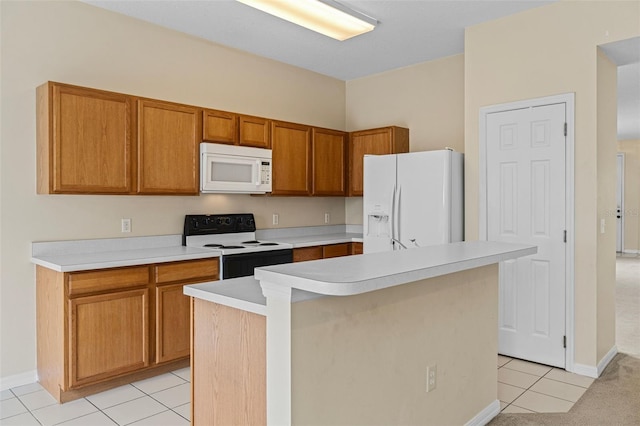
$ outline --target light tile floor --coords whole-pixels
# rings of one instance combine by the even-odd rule
[[[79,426],[128,425],[179,426],[190,424],[190,368],[185,368],[133,383],[60,405],[37,383],[1,391],[0,426],[22,425],[75,425]]]
[[[567,372],[563,370],[543,365],[499,355],[497,363],[498,369],[498,396],[501,406],[501,411],[505,413],[533,413],[568,412],[594,381],[594,379]]]
[[[61,405],[37,383],[6,390],[1,393],[0,425],[76,425],[81,426],[126,425],[180,426],[189,424],[190,414],[190,374],[189,367],[120,387]],[[559,369],[498,355],[498,397],[501,402],[501,411],[507,413],[553,412],[567,412],[592,383],[593,379],[569,373]]]

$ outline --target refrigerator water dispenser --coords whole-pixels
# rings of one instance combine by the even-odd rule
[[[381,212],[370,212],[368,216],[367,236],[374,237],[389,237],[391,234],[389,215],[385,213]]]

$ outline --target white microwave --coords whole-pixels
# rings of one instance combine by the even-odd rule
[[[268,149],[209,143],[200,143],[201,163],[201,193],[230,193],[263,194],[272,191],[272,151]]]

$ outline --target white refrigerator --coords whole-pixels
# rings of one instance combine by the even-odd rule
[[[455,242],[463,240],[464,203],[463,184],[463,154],[448,150],[440,150],[387,155],[365,155],[364,162],[363,228],[364,253],[388,251]]]

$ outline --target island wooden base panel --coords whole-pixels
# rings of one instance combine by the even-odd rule
[[[192,298],[192,358],[191,379],[192,410],[191,417],[193,425],[213,426],[218,425],[257,425],[266,424],[266,318],[260,315],[210,302]]]

